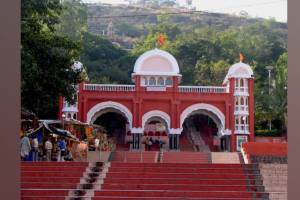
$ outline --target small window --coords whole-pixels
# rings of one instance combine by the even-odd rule
[[[236,118],[235,121],[236,119],[236,124],[239,124],[239,118],[237,116]]]
[[[239,99],[237,96],[235,99],[235,105],[238,105]]]
[[[73,119],[76,119],[76,114],[73,114]]]
[[[246,79],[244,79],[244,86],[247,87],[248,85],[248,80]]]
[[[68,113],[67,118],[70,119],[71,119],[71,115],[72,114]]]
[[[170,78],[167,78],[166,83],[166,85],[171,86],[173,83],[172,78],[168,77]]]
[[[244,116],[242,116],[241,119],[241,124],[243,124],[244,125],[246,121],[246,117]]]
[[[141,81],[141,85],[147,85],[148,83],[147,79],[145,78],[147,77],[142,77]]]
[[[164,79],[161,77],[159,77],[158,81],[158,85],[163,86],[164,84]]]
[[[149,81],[149,85],[156,85],[156,81],[154,77],[151,77]]]
[[[249,98],[245,97],[245,102],[246,104],[244,105],[248,105],[248,99]]]
[[[240,87],[244,87],[244,79],[240,79]]]
[[[244,105],[244,98],[242,96],[240,100],[241,101],[241,105]]]
[[[235,82],[235,87],[239,87],[239,84],[238,86],[239,82],[239,79],[236,79]]]

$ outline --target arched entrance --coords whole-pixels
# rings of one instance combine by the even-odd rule
[[[152,150],[159,150],[160,146],[159,144],[161,143],[166,144],[168,143],[168,137],[170,129],[170,116],[166,113],[162,111],[157,110],[153,110],[148,112],[143,115],[142,120],[142,127],[144,131],[143,142],[147,138],[151,140],[152,140],[153,145],[152,146]]]
[[[212,105],[208,104],[200,103],[191,106],[187,108],[182,112],[180,120],[183,131],[180,137],[181,145],[181,149],[186,150],[209,151],[225,151],[229,150],[230,142],[229,136],[224,136],[225,118],[224,114],[216,107]],[[193,148],[189,147],[193,146]]]
[[[107,108],[109,109],[102,110],[98,116],[93,123],[94,124],[102,126],[107,132],[107,136],[112,140],[114,144],[116,144],[118,149],[118,146],[123,145],[127,143],[126,137],[126,133],[128,128],[127,125],[128,123],[126,117],[121,113],[117,110]]]
[[[89,124],[93,124],[102,126],[107,132],[108,137],[112,139],[112,140],[116,145],[117,149],[127,146],[130,141],[132,141],[132,137],[127,137],[127,133],[131,131],[132,123],[132,115],[130,111],[123,105],[119,103],[109,101],[107,102],[100,103],[91,108],[87,114],[87,121]]]

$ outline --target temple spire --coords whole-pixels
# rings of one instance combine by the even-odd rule
[[[241,53],[239,53],[239,57],[241,63],[242,62],[244,61],[244,55]]]
[[[163,34],[159,33],[157,37],[157,41],[156,42],[158,47],[160,47],[164,44],[165,40],[165,38]]]

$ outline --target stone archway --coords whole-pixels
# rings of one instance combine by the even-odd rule
[[[109,111],[109,109],[113,109],[122,114],[127,120],[129,124],[129,128],[131,131],[132,127],[132,121],[133,117],[131,111],[125,106],[117,102],[109,101],[105,101],[107,102],[104,102],[97,104],[90,109],[87,114],[87,123],[91,124],[92,123],[101,115]]]
[[[142,129],[144,130],[146,123],[152,118],[158,118],[162,119],[162,122],[165,123],[168,132],[170,131],[171,121],[170,116],[166,113],[162,111],[158,110],[153,110],[151,111],[150,111],[144,114],[142,118]]]
[[[186,118],[195,113],[201,113],[201,112],[206,115],[213,119],[216,124],[217,124],[218,128],[218,135],[221,136],[222,136],[224,131],[225,125],[225,117],[223,113],[216,107],[212,105],[204,103],[200,103],[198,104],[194,104],[188,107],[181,113],[180,118],[180,126],[181,130],[183,128],[183,124]]]
[[[184,139],[189,138],[190,142],[195,146],[193,147],[201,151],[219,151],[221,150],[220,146],[220,142],[224,139],[225,117],[222,111],[221,111],[216,107],[210,104],[202,103],[194,104],[188,107],[181,113],[180,118],[180,127],[184,132],[180,137]],[[187,148],[184,145],[183,148]]]

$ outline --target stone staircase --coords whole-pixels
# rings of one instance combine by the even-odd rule
[[[191,127],[191,132],[190,130],[189,135],[190,139],[191,139],[196,151],[205,152],[210,152],[210,148],[206,145],[199,132],[198,133],[194,127]]]
[[[93,190],[99,188],[102,182],[103,176],[107,171],[106,164],[99,162],[95,163],[81,162],[21,162],[21,200],[67,200],[84,199],[89,199],[93,194]]]
[[[204,164],[170,163],[122,163],[112,162],[107,172],[100,190],[95,190],[91,200],[144,200],[155,200],[159,199],[168,200],[219,200],[223,199],[232,200],[248,200],[252,199],[261,200],[268,200],[268,194],[264,192],[264,188],[257,169],[254,165],[230,164]]]
[[[240,163],[240,159],[239,154],[238,152],[211,152],[212,162],[213,163],[221,163],[236,164]]]
[[[259,166],[260,172],[262,176],[263,184],[265,188],[265,191],[269,193],[269,196],[270,200],[287,200],[287,164],[264,164],[260,163]]]
[[[211,153],[209,152],[163,152],[163,153],[160,160],[161,163],[196,163],[200,164],[201,163],[203,164],[212,163],[211,160]]]
[[[21,200],[130,200],[154,200],[158,199],[171,200],[219,200],[224,199],[229,200],[269,200],[269,194],[265,191],[257,165],[249,164],[222,164],[200,163],[150,163],[108,162],[104,163],[98,162],[94,163],[80,162],[26,162],[21,163]],[[268,175],[270,170],[262,166],[261,171]],[[278,166],[275,171],[282,174],[282,169]],[[278,197],[279,192],[271,194]],[[198,155],[201,152],[190,152]]]

